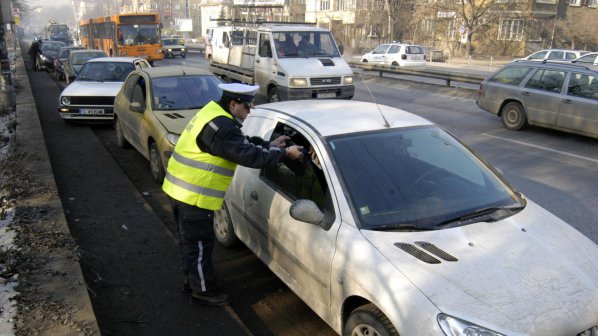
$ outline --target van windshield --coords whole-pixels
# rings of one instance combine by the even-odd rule
[[[340,53],[332,35],[330,32],[309,31],[299,32],[273,32],[274,47],[279,58],[293,58],[326,57],[340,57]]]

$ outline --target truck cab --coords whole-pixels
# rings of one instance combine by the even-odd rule
[[[354,96],[353,72],[342,56],[331,32],[327,29],[303,25],[281,24],[263,24],[256,27],[226,26],[215,27],[212,34],[211,47],[210,69],[225,80],[261,85],[258,94],[268,98],[268,102],[304,99],[350,99]]]

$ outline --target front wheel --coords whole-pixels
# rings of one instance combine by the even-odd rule
[[[270,89],[268,97],[269,97],[268,101],[271,102],[279,102],[281,101],[279,93],[277,88],[274,88]]]
[[[238,243],[238,239],[234,233],[234,229],[228,208],[225,201],[222,206],[220,210],[215,211],[214,218],[214,230],[216,238],[219,244],[225,247],[232,247]]]
[[[165,172],[161,157],[160,156],[160,152],[155,142],[151,142],[149,152],[150,161],[150,165],[152,176],[155,182],[161,185],[164,179]]]
[[[351,313],[345,324],[343,332],[343,336],[400,336],[388,318],[373,304],[368,304],[358,308]]]
[[[503,107],[502,112],[502,120],[503,124],[507,129],[514,130],[520,130],[526,127],[527,123],[527,119],[522,105],[517,102],[510,102]]]

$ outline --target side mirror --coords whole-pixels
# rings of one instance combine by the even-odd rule
[[[144,109],[140,102],[134,102],[129,105],[129,109],[134,112],[143,113],[144,111]]]
[[[290,208],[290,213],[291,217],[299,221],[305,222],[316,225],[320,226],[324,226],[324,221],[325,215],[313,201],[305,199],[294,201]]]

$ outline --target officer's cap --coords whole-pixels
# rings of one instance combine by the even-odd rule
[[[238,102],[243,103],[249,106],[253,106],[253,101],[256,93],[259,88],[259,85],[250,85],[238,83],[226,83],[217,85],[223,90],[223,95],[229,97]]]

